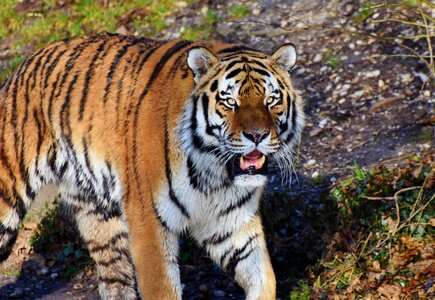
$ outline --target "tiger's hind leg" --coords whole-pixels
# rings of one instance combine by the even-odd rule
[[[29,193],[33,197],[30,197],[25,194],[21,195],[16,191],[17,189],[15,181],[11,179],[3,173],[2,165],[0,162],[0,262],[6,260],[11,252],[17,237],[21,220],[23,219],[28,208],[31,204],[34,198],[33,193]],[[11,183],[8,186],[7,182]]]
[[[5,196],[1,190],[0,192],[0,255],[0,262],[6,260],[11,252],[17,237],[20,222],[24,214],[23,209],[17,209],[9,204],[11,198]]]
[[[135,286],[134,269],[130,253],[130,248],[128,234],[128,229],[123,217],[121,210],[98,207],[92,201],[88,201],[77,195],[64,195],[63,193],[62,197],[74,218],[81,235],[88,248],[90,254],[96,263],[98,278],[100,296],[104,299],[134,299],[138,298]]]

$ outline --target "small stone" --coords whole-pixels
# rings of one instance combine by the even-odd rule
[[[56,279],[58,277],[58,273],[52,273],[50,276],[51,279]]]
[[[315,55],[313,59],[313,63],[314,62],[316,63],[321,61],[323,57],[321,53],[319,53]]]
[[[339,104],[343,104],[346,100],[347,99],[343,98],[338,101]]]
[[[36,273],[39,275],[44,275],[48,272],[48,268],[44,267],[42,268],[37,270]]]
[[[379,77],[380,73],[380,70],[375,70],[367,72],[365,74],[366,79],[367,78],[374,78]]]
[[[357,90],[359,91],[355,91],[351,96],[353,98],[359,98],[364,95],[365,91],[363,90]]]
[[[75,290],[79,290],[83,289],[83,285],[79,283],[77,283],[73,285],[73,287]]]
[[[319,122],[319,127],[322,128],[324,128],[330,120],[330,118],[328,117],[323,119]]]
[[[129,33],[127,29],[124,25],[122,25],[116,29],[116,33],[122,35],[128,35]]]
[[[201,12],[204,16],[208,11],[209,10],[208,6],[204,6],[201,8]]]
[[[318,127],[313,129],[309,132],[309,136],[312,137],[316,136],[322,132],[322,128],[318,128]]]
[[[213,292],[214,296],[219,297],[223,297],[225,296],[225,292],[221,290],[217,290]]]
[[[308,168],[315,165],[316,164],[316,160],[315,159],[311,159],[307,161],[303,166],[306,168]]]
[[[328,70],[328,66],[322,66],[320,69],[320,70],[322,73],[327,71]]]
[[[175,2],[175,6],[178,8],[183,9],[188,7],[188,3],[185,1],[180,1],[176,3]]]
[[[408,83],[412,82],[413,78],[411,74],[407,73],[403,74],[400,75],[400,80],[404,83]]]
[[[287,27],[288,23],[286,20],[282,20],[280,23],[280,27],[284,28]]]
[[[320,173],[317,171],[313,172],[313,174],[311,176],[311,178],[315,179],[316,178],[320,176]]]
[[[257,8],[252,10],[252,14],[255,16],[259,16],[261,13],[260,9]]]

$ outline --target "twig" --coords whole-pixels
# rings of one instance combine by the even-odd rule
[[[388,19],[371,20],[368,22],[372,23],[376,23],[391,22],[395,22],[407,25],[415,26],[419,27],[435,29],[435,26],[431,25],[420,24],[415,22],[407,21],[391,18],[386,18]]]
[[[431,36],[428,23],[427,22],[426,16],[423,12],[421,7],[421,3],[417,6],[419,7],[419,11],[423,19],[425,26],[426,34],[426,38],[428,46],[430,58],[430,64],[432,67],[431,73],[433,74],[435,73],[435,69],[433,57],[433,51],[431,41]],[[432,28],[431,26],[430,28]]]

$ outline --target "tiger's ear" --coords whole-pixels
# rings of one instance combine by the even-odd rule
[[[214,54],[213,54],[207,49],[203,47],[197,47],[190,50],[188,54],[187,62],[189,67],[192,71],[194,73],[194,77],[195,83],[199,82],[200,78],[206,74],[208,70],[218,63],[218,60]]]
[[[296,62],[297,54],[296,49],[294,45],[290,43],[288,43],[279,47],[270,57],[271,61],[277,64],[282,68],[287,71],[289,71],[292,69]]]

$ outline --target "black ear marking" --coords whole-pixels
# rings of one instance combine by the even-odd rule
[[[190,68],[194,74],[194,79],[197,84],[200,78],[206,74],[208,70],[218,63],[218,60],[214,54],[213,54],[207,49],[203,47],[195,47],[190,50],[188,54],[187,63]]]

